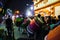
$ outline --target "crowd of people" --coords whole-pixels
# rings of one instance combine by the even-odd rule
[[[29,37],[34,37],[35,35],[35,40],[47,40],[46,37],[47,39],[46,35],[48,35],[51,29],[52,30],[56,28],[56,27],[60,25],[60,15],[59,15],[57,20],[56,17],[47,16],[43,17],[39,14],[37,16],[27,17],[19,17],[15,19],[14,24],[11,18],[10,17],[9,15],[8,17],[5,21],[5,24],[8,32],[8,36],[11,37],[11,33],[12,35],[14,28],[13,30],[13,25],[17,25],[15,26],[18,27],[18,31],[20,32],[20,28],[23,28],[24,29],[23,32],[26,32],[28,37],[31,38]]]

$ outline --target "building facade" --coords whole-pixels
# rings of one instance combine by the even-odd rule
[[[41,14],[41,16],[56,16],[60,15],[60,0],[33,0],[34,4],[34,8],[35,16],[38,16],[36,15]]]

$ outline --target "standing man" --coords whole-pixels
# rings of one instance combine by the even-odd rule
[[[5,22],[6,22],[6,27],[8,32],[8,36],[11,37],[12,31],[12,27],[13,29],[12,24],[13,26],[12,19],[10,17],[10,15],[9,15]]]

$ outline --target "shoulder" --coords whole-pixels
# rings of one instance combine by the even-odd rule
[[[60,25],[58,26],[54,29],[49,32],[48,35],[48,40],[52,39],[50,40],[54,39],[52,40],[56,39],[60,39],[57,37],[60,37],[59,34],[60,36]]]

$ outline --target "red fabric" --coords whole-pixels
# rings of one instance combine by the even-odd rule
[[[30,27],[33,31],[38,29],[38,28],[34,19],[32,21],[31,19],[30,26]]]

